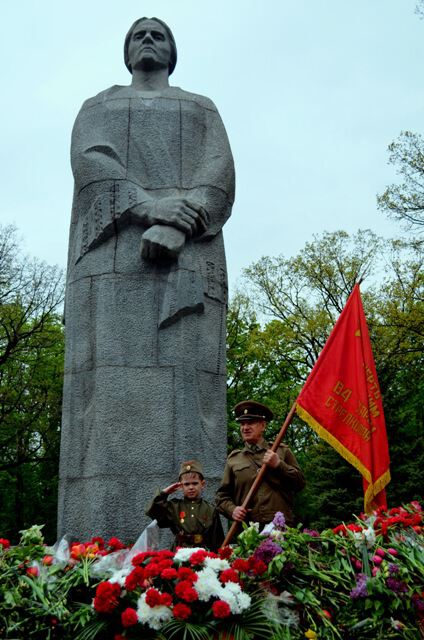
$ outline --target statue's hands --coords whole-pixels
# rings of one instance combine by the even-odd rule
[[[182,488],[182,486],[181,482],[176,482],[163,489],[163,493],[170,494],[171,494]]]
[[[157,262],[175,260],[185,243],[186,237],[184,232],[172,226],[168,226],[156,224],[147,229],[143,234],[140,247],[140,251],[142,258]]]
[[[205,208],[199,203],[188,198],[172,197],[166,197],[155,201],[152,213],[152,224],[161,224],[170,225],[184,232],[188,238],[201,233],[206,230],[209,219],[209,216]]]
[[[145,224],[150,227],[154,225],[169,225],[183,232],[189,238],[195,235],[199,235],[205,231],[209,222],[209,215],[205,208],[198,202],[185,197],[173,197],[169,196],[140,204],[132,208],[133,213],[142,219]]]
[[[204,232],[209,224],[209,215],[204,207],[200,203],[184,197],[166,197],[161,199],[151,200],[134,206],[131,211],[142,223],[149,227],[143,234],[140,249],[142,258],[157,262],[175,260],[184,246],[186,239]]]

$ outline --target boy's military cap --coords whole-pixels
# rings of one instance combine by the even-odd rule
[[[200,475],[203,480],[204,474],[203,469],[201,463],[197,460],[189,460],[181,463],[179,474],[179,478],[186,473],[196,473]]]
[[[251,400],[246,400],[235,405],[234,409],[233,409],[236,421],[247,420],[255,421],[262,420],[269,421],[273,419],[273,412],[264,404]]]

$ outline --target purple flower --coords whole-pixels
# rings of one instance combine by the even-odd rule
[[[392,577],[388,577],[386,581],[386,584],[389,589],[396,593],[404,593],[408,591],[408,588],[406,584],[401,580]]]
[[[262,542],[255,551],[254,556],[255,560],[261,560],[267,564],[278,554],[282,553],[282,548],[277,544],[269,538]]]
[[[273,521],[274,526],[278,528],[283,529],[286,527],[285,517],[283,513],[278,511],[275,514]]]
[[[307,534],[312,537],[318,537],[320,536],[319,532],[315,530],[311,530],[307,528],[304,528],[303,531],[304,534]]]
[[[356,586],[351,590],[350,595],[351,599],[363,598],[367,597],[368,593],[367,587],[367,583],[369,578],[365,574],[361,573],[357,576]]]
[[[391,563],[390,563],[388,568],[391,575],[396,574],[399,572],[399,566],[395,564]]]

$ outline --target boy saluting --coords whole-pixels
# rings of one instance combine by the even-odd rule
[[[207,548],[215,551],[220,547],[224,539],[223,529],[217,512],[214,507],[201,497],[205,484],[202,466],[198,460],[190,460],[182,463],[180,468],[179,481],[170,485],[157,493],[146,511],[146,515],[157,520],[159,528],[170,528],[175,537],[174,547],[191,547],[198,546]],[[180,489],[183,491],[183,498],[176,498],[168,499],[169,495]]]

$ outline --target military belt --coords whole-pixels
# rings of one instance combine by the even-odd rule
[[[182,545],[199,544],[203,542],[204,538],[203,534],[192,534],[181,532],[175,535],[175,539],[176,545]]]

